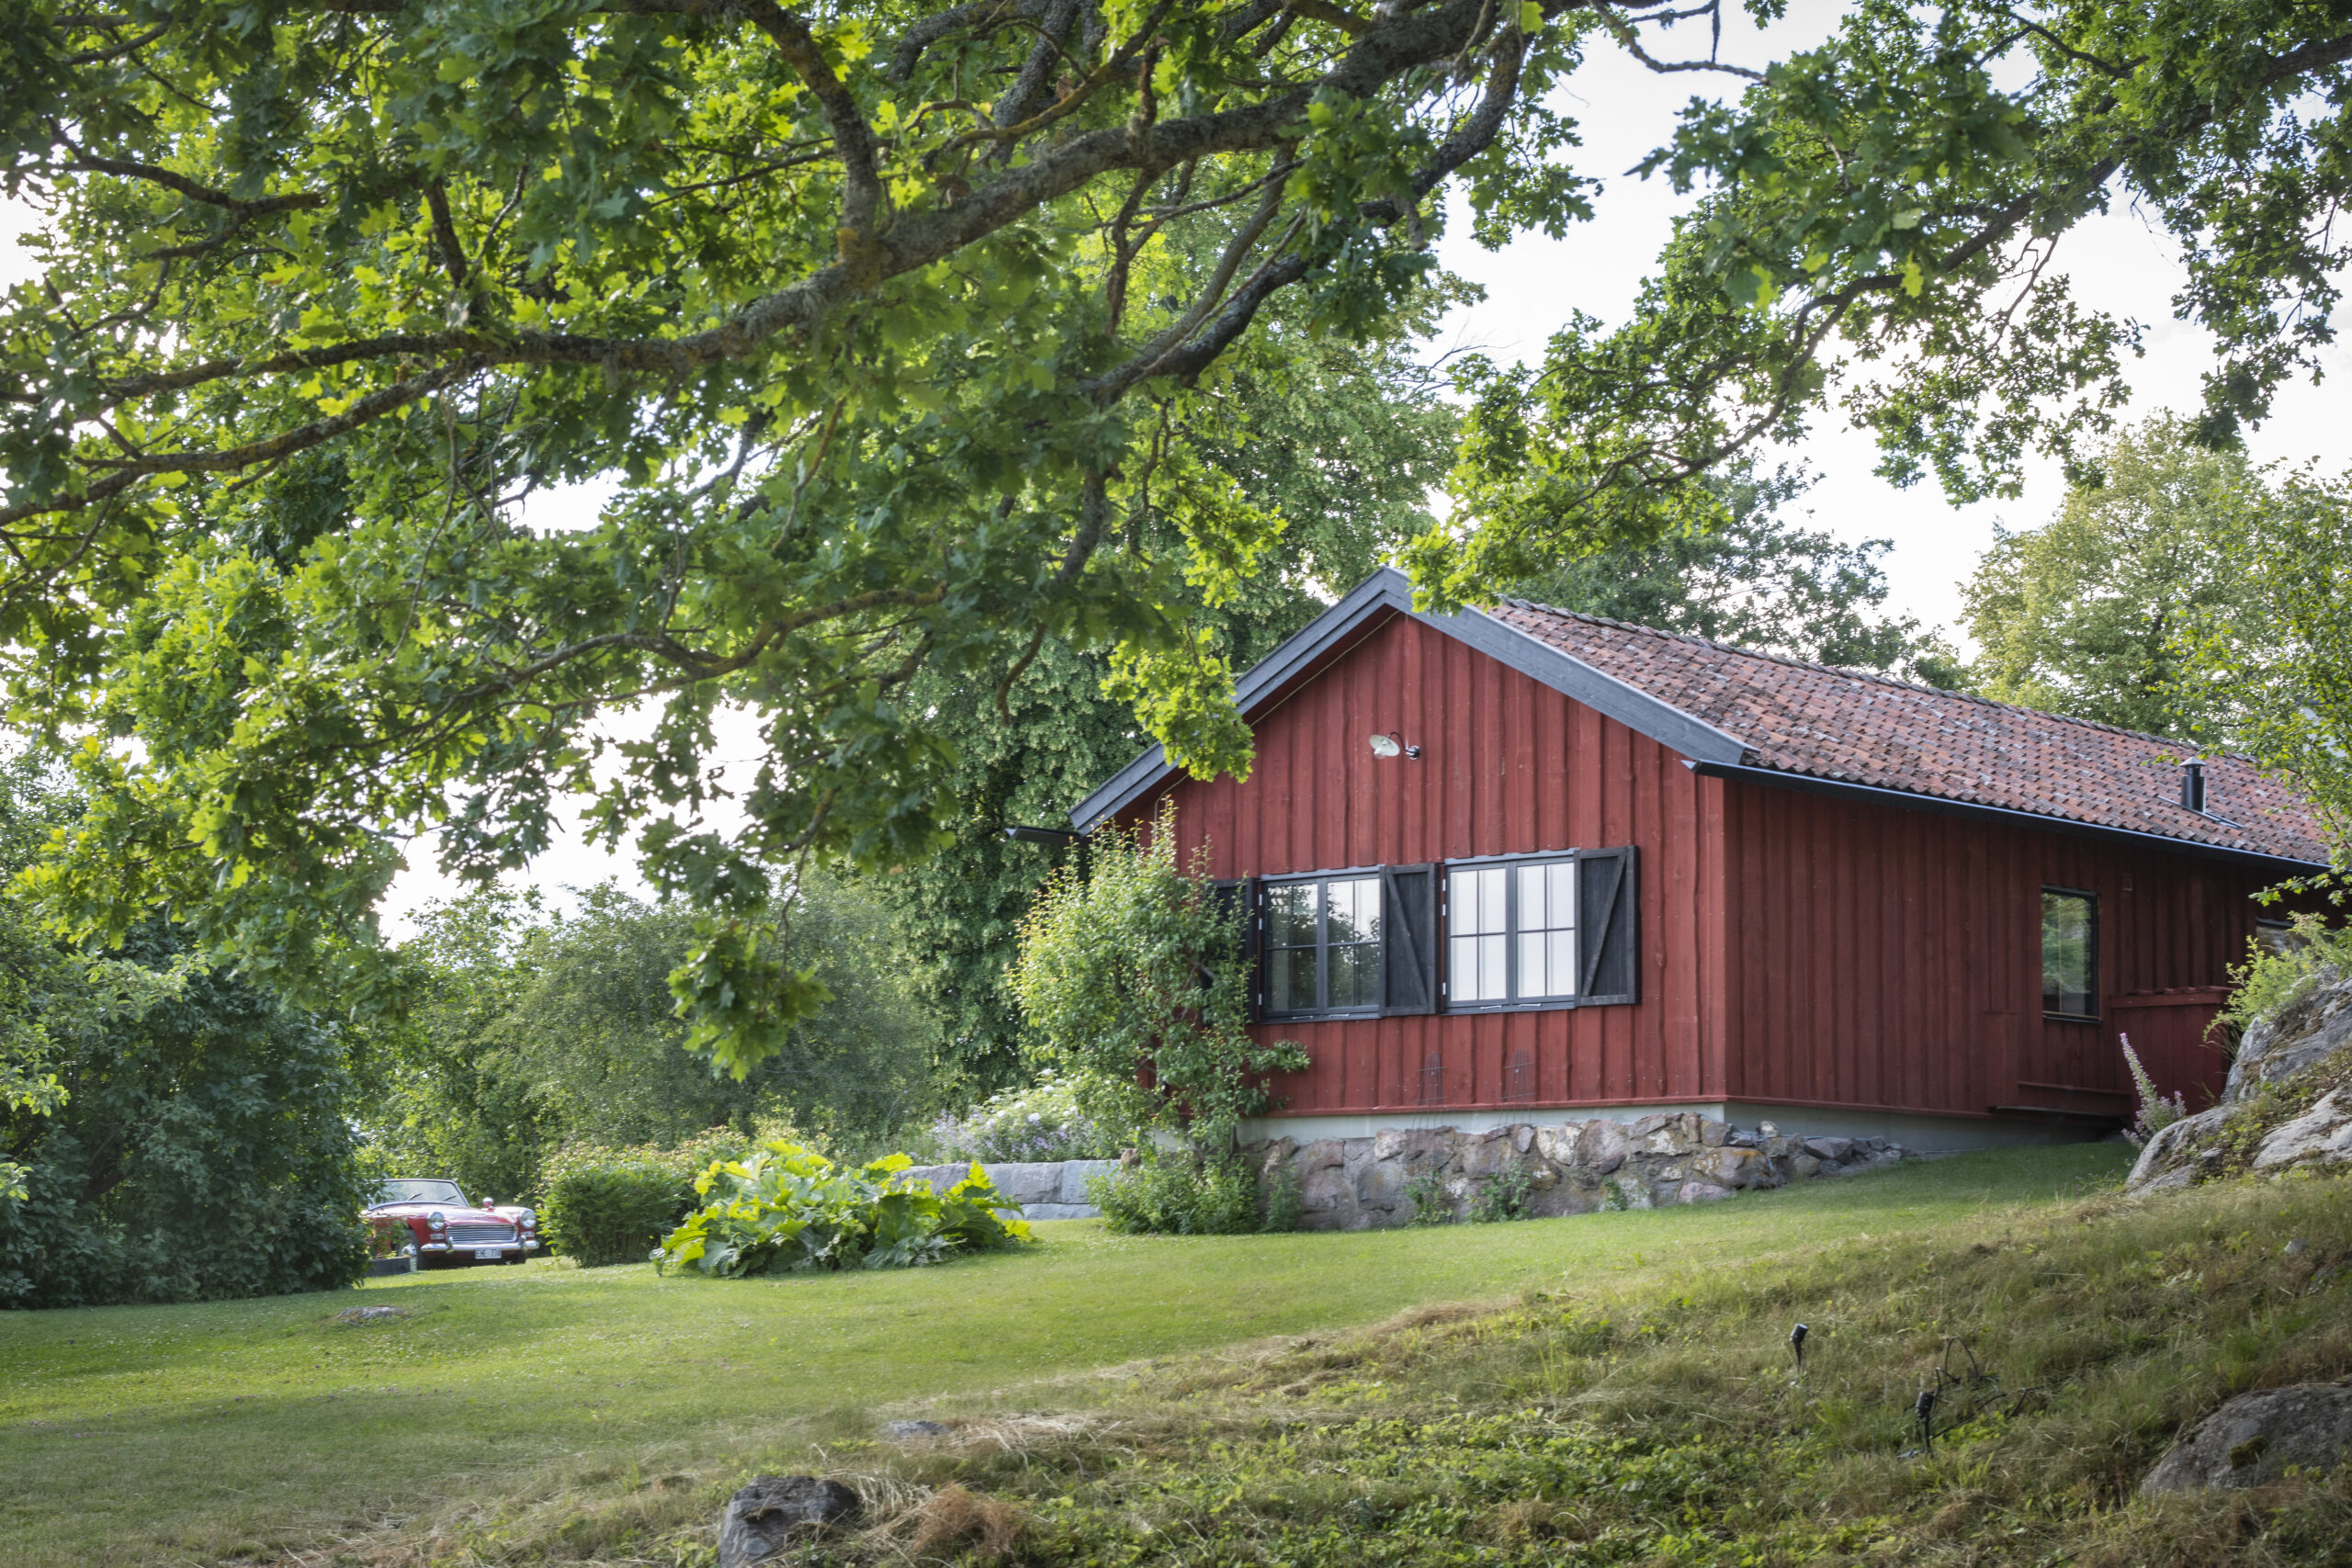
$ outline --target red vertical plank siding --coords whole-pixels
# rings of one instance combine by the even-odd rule
[[[1314,1066],[1280,1086],[1291,1114],[1418,1110],[1424,1062],[1439,1055],[1449,1109],[1501,1108],[1513,1052],[1531,1053],[1536,1106],[1740,1100],[1980,1115],[1999,1105],[2120,1111],[2127,1084],[2115,1035],[2135,1019],[2153,1031],[2151,1001],[2106,1008],[2097,1025],[2043,1020],[2040,994],[2040,890],[2046,883],[2098,896],[2103,998],[2222,986],[2252,930],[2258,877],[2229,864],[2020,827],[1695,776],[1670,750],[1422,624],[1400,615],[1375,629],[1257,717],[1257,761],[1250,780],[1180,781],[1127,814],[1132,822],[1172,799],[1184,854],[1205,843],[1214,875],[1259,875],[1633,843],[1640,848],[1641,1001],[1632,1006],[1266,1025],[1307,1047]],[[1420,759],[1375,759],[1368,737],[1391,731],[1425,750]],[[2173,1046],[2175,1005],[2165,1017],[2167,1060],[2198,1061]]]

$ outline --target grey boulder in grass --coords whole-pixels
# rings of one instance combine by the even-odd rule
[[[721,1520],[718,1557],[719,1568],[749,1568],[824,1529],[854,1518],[861,1506],[857,1494],[838,1481],[807,1475],[779,1476],[764,1475],[753,1479],[730,1497]]]
[[[2275,1482],[2290,1464],[2307,1472],[2325,1472],[2342,1462],[2352,1449],[2352,1385],[2304,1384],[2243,1394],[2227,1402],[2195,1427],[2156,1463],[2141,1483],[2143,1495],[2215,1487],[2244,1488]]]

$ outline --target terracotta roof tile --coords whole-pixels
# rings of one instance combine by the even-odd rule
[[[1887,678],[1817,665],[1519,601],[1506,601],[1488,615],[1740,739],[1755,766],[1996,807],[2308,862],[2329,858],[2314,814],[2301,797],[2241,757],[2207,758],[2207,817],[2179,804],[2180,742]]]

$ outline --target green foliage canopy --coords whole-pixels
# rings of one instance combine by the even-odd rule
[[[1974,683],[1985,695],[2142,731],[2199,740],[2220,739],[2219,692],[2187,682],[2187,660],[2199,639],[2227,631],[2233,640],[2260,634],[2246,558],[2267,505],[2268,480],[2238,453],[2200,447],[2186,421],[2161,415],[2122,434],[2101,455],[2097,482],[2072,486],[2057,514],[2038,529],[2000,533],[1962,591],[1969,628],[1982,651],[1973,669]]]
[[[1467,367],[1471,409],[1453,489],[1482,526],[1423,540],[1411,561],[1425,592],[1451,604],[1600,544],[1637,543],[1724,515],[1703,477],[1758,444],[1794,437],[1833,405],[1880,442],[1883,475],[1905,485],[1932,473],[1954,501],[2017,493],[2027,457],[2047,453],[2080,477],[2120,402],[2139,329],[2098,308],[2049,265],[2069,228],[2121,200],[2162,223],[2180,247],[2188,274],[2176,310],[2213,334],[2218,347],[2195,429],[2216,445],[2264,416],[2280,383],[2319,364],[2352,234],[2329,220],[2352,190],[2352,25],[2340,6],[2267,0],[2246,4],[1973,0],[1936,6],[1864,0],[1848,8],[1829,40],[1758,70],[1699,61],[1654,62],[1664,70],[1724,73],[1747,84],[1736,103],[1692,102],[1673,141],[1640,165],[1696,197],[1624,325],[1612,330],[1580,313],[1555,335],[1541,367]],[[1602,12],[1599,22],[1642,56],[1633,17]]]
[[[952,749],[950,840],[931,856],[872,884],[897,916],[901,941],[915,960],[921,993],[942,1030],[941,1059],[978,1089],[1014,1082],[1022,1071],[1024,1032],[1006,976],[1016,956],[1018,931],[1043,877],[1072,852],[1001,839],[1002,824],[1062,825],[1076,804],[1150,743],[1129,704],[1103,689],[1112,663],[1105,654],[1048,640],[1013,681],[1014,653],[970,673],[929,669],[909,685],[909,701],[932,715],[928,728]],[[1278,568],[1260,572],[1215,606],[1189,590],[1182,602],[1193,624],[1212,632],[1227,664],[1247,669],[1432,523],[1428,498],[1450,460],[1456,416],[1437,394],[1438,379],[1394,344],[1351,345],[1319,337],[1277,311],[1264,328],[1277,361],[1237,370],[1227,396],[1202,409],[1192,428],[1212,467],[1230,476],[1249,501],[1285,518]],[[1145,525],[1147,548],[1181,548],[1173,531]],[[1415,321],[1433,324],[1434,289]]]
[[[547,844],[559,795],[589,794],[599,835],[639,837],[649,875],[711,913],[675,983],[695,1043],[739,1065],[782,1047],[823,987],[782,957],[766,869],[810,852],[889,867],[938,848],[955,757],[908,693],[923,671],[1021,673],[1047,639],[1096,654],[1173,758],[1202,772],[1248,766],[1225,650],[1188,606],[1222,604],[1269,558],[1282,523],[1205,457],[1192,413],[1268,353],[1259,317],[1285,295],[1309,331],[1377,338],[1414,297],[1450,190],[1486,243],[1589,214],[1550,90],[1603,33],[1641,70],[1672,11],[1555,0],[1443,0],[1357,10],[1331,0],[862,0],[808,13],[763,0],[393,0],[357,6],[131,3],[102,13],[27,0],[0,32],[0,170],[48,215],[40,276],[0,312],[0,631],[21,713],[77,740],[92,813],[40,884],[73,929],[119,937],[161,905],[257,976],[372,998],[365,922],[408,834],[434,831],[447,869],[484,879]],[[2128,328],[2072,300],[2044,268],[2051,242],[2120,190],[2139,197],[2188,245],[2188,310],[2222,339],[2204,426],[2226,434],[2323,341],[2347,235],[2321,222],[2350,182],[2341,9],[2283,0],[2120,8],[2098,0],[1919,6],[1865,0],[1827,44],[1755,73],[1740,103],[1694,106],[1649,166],[1703,196],[1624,329],[1572,323],[1538,374],[1480,367],[1455,491],[1476,529],[1425,534],[1412,560],[1434,603],[1476,597],[1589,547],[1721,518],[1699,476],[1843,393],[1905,479],[1931,468],[1957,495],[2001,489],[2034,446],[2068,455],[2114,403]],[[755,709],[767,751],[734,834],[698,825],[718,704]],[[608,472],[627,483],[591,528],[540,530],[519,509],[535,492]],[[599,713],[643,702],[660,714],[650,739],[608,745]]]
[[[472,1193],[528,1194],[553,1178],[559,1148],[684,1145],[715,1127],[746,1139],[764,1126],[789,1125],[832,1143],[873,1140],[927,1107],[931,1089],[929,1030],[892,950],[886,914],[857,885],[811,871],[786,904],[795,911],[787,951],[825,989],[826,1000],[795,1024],[779,1050],[737,1077],[682,1050],[686,1027],[674,1016],[666,977],[694,945],[693,916],[603,886],[585,889],[574,911],[549,912],[532,896],[493,888],[427,910],[401,955],[415,966],[414,1004],[402,1026],[381,1028],[381,1088],[364,1119],[387,1174],[448,1175]]]

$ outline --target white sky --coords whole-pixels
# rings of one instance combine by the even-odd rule
[[[1736,81],[1698,73],[1658,77],[1597,44],[1589,64],[1565,86],[1586,139],[1573,165],[1603,180],[1595,222],[1571,230],[1564,241],[1523,237],[1498,254],[1478,249],[1458,218],[1438,252],[1445,267],[1485,287],[1487,300],[1449,316],[1431,349],[1473,345],[1498,359],[1539,362],[1550,333],[1577,309],[1612,324],[1624,320],[1641,279],[1665,240],[1676,200],[1663,180],[1636,180],[1623,173],[1671,134],[1676,110],[1693,95],[1724,96]],[[1892,584],[1891,607],[1958,634],[1959,587],[1990,541],[1994,522],[2030,527],[2052,514],[2064,486],[2052,464],[2034,467],[2022,499],[1951,508],[1929,483],[1905,492],[1874,477],[1875,446],[1829,414],[1802,444],[1768,457],[1804,459],[1823,476],[1805,502],[1815,524],[1849,541],[1887,536],[1896,547],[1884,562]],[[2192,409],[2211,349],[2208,334],[2173,320],[2171,298],[2184,278],[2176,249],[2160,231],[2128,210],[2078,227],[2060,246],[2059,266],[2075,276],[2083,300],[2145,323],[2144,356],[2132,367],[2132,420],[2159,409]],[[2334,389],[2301,382],[2281,395],[2273,418],[2247,441],[2256,460],[2320,458],[2333,468],[2352,455]],[[1788,20],[1760,33],[1742,12],[1726,17],[1722,59],[1752,65],[1819,40],[1838,11],[1828,0],[1797,0]],[[613,877],[641,890],[628,855],[615,859],[571,837],[534,863],[529,876],[550,892]],[[398,936],[424,902],[450,893],[420,845],[413,868],[396,882],[387,900],[387,931]],[[0,202],[0,287],[26,274],[13,240],[33,219],[24,208]],[[558,527],[594,517],[594,491],[541,510],[535,521]],[[1704,51],[1702,24],[1650,47],[1663,60]],[[752,757],[758,747],[747,723],[724,727],[722,756]],[[2332,375],[2352,373],[2352,351],[2339,346],[2326,357]]]

